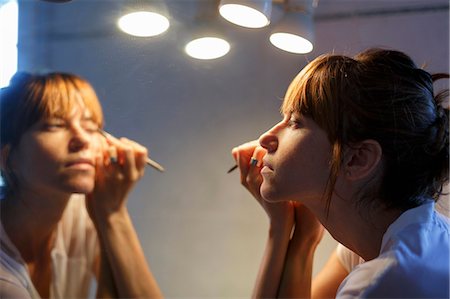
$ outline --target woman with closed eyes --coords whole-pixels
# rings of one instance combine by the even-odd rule
[[[448,111],[443,105],[448,98],[448,90],[436,93],[432,86],[437,79],[449,78],[448,74],[431,74],[417,67],[407,55],[399,51],[380,49],[370,49],[352,57],[330,54],[320,56],[307,65],[294,79],[287,90],[281,109],[282,120],[258,139],[235,148],[231,151],[241,171],[241,182],[251,193],[268,214],[270,221],[268,240],[253,296],[257,298],[449,298],[450,231],[449,219],[435,210],[435,206],[448,179],[449,154]],[[312,268],[314,252],[322,237],[324,228],[340,243],[323,269],[312,280]]]
[[[98,99],[91,85],[79,76],[63,73],[37,75],[18,73],[0,93],[1,131],[1,174],[5,183],[1,197],[0,254],[0,298],[84,298],[88,296],[93,278],[97,279],[97,298],[158,298],[162,296],[147,263],[126,207],[127,198],[133,187],[144,174],[147,154],[146,148],[126,138],[105,137],[98,133],[103,124],[102,110]]]

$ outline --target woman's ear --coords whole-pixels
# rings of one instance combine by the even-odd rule
[[[382,156],[382,149],[379,143],[374,140],[368,139],[351,145],[347,147],[343,166],[344,172],[344,176],[348,179],[354,181],[372,177],[380,165]]]

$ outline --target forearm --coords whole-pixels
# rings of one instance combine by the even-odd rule
[[[292,228],[286,224],[287,225],[277,226],[271,225],[267,242],[263,257],[258,274],[252,298],[276,298],[283,271],[284,263],[288,249],[289,241]]]
[[[278,298],[311,298],[312,271],[314,254],[317,244],[305,244],[299,245],[292,241],[289,246],[284,266],[284,269],[278,294]]]
[[[105,253],[102,251],[99,257],[97,273],[98,280],[96,298],[115,298],[119,297],[117,293],[117,290],[115,286],[114,279],[111,267],[110,267],[108,259]]]
[[[102,249],[107,258],[118,294],[119,298],[161,298],[162,295],[156,282],[149,268],[138,238],[126,208],[120,211],[103,218],[96,220],[96,225],[100,240]]]

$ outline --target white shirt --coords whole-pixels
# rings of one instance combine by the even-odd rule
[[[61,220],[58,224],[56,234],[54,246],[51,252],[52,268],[52,278],[50,286],[50,298],[87,298],[91,284],[94,278],[93,268],[95,259],[98,252],[98,241],[95,229],[87,213],[85,206],[84,195],[73,195],[68,204]],[[0,222],[0,294],[8,294],[15,298],[41,298],[33,285],[26,265],[22,259],[19,252],[9,239]]]
[[[420,206],[406,211],[395,221],[389,227],[383,237],[379,256],[371,261],[365,262],[358,256],[341,245],[338,249],[338,256],[343,265],[350,273],[338,289],[337,298],[449,298],[450,288],[449,284],[450,254],[449,240],[450,236],[450,224],[448,218],[435,211],[434,202],[430,201]]]

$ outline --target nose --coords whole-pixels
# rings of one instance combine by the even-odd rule
[[[269,153],[276,151],[278,146],[278,135],[277,137],[278,128],[280,124],[278,124],[273,127],[264,133],[260,136],[259,141],[260,145],[267,150],[268,154]]]
[[[72,151],[79,151],[83,149],[88,148],[91,141],[91,137],[83,128],[79,127],[73,127],[71,131],[71,135],[69,143],[69,149]]]

